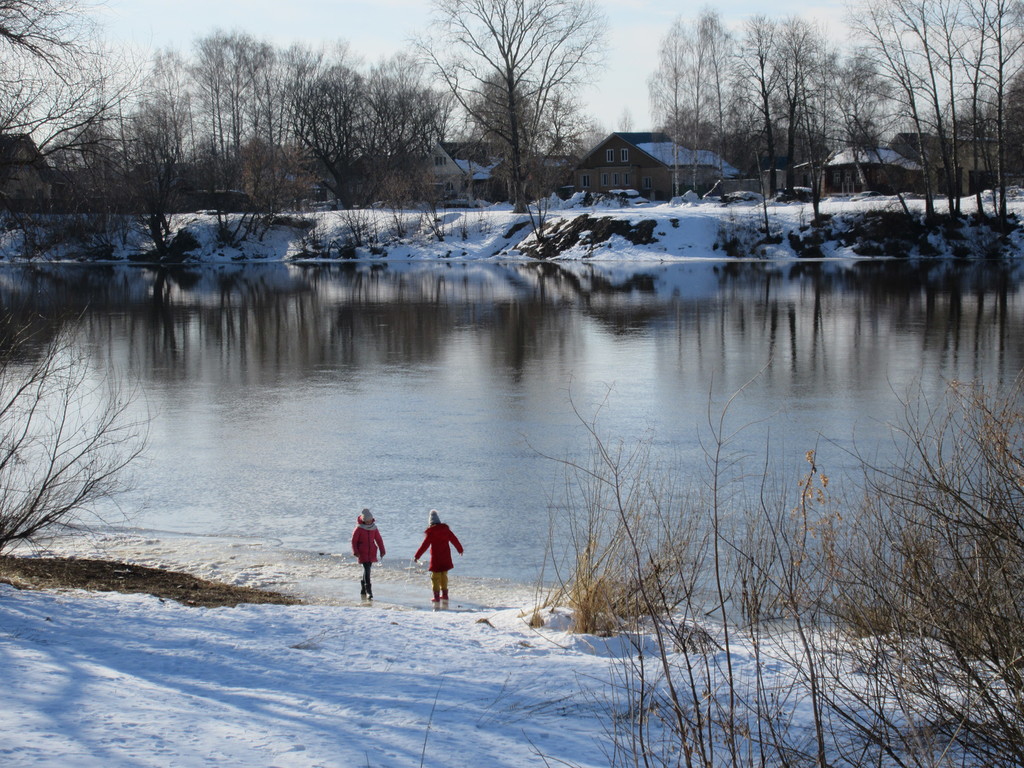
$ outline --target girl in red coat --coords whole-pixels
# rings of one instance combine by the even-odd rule
[[[363,576],[361,582],[361,597],[369,600],[373,599],[371,583],[371,568],[373,563],[377,561],[378,549],[381,559],[385,554],[385,549],[382,537],[375,523],[375,519],[369,509],[364,508],[357,520],[357,525],[353,532],[351,541],[353,554],[363,566]]]
[[[429,547],[430,551],[429,569],[432,575],[431,579],[433,592],[432,602],[449,601],[447,573],[453,566],[450,544],[454,546],[461,556],[464,550],[457,537],[452,533],[447,524],[441,523],[437,510],[431,510],[429,514],[429,523],[425,533],[425,538],[413,557],[416,562]]]

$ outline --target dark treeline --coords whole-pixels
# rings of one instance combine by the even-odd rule
[[[435,171],[438,145],[456,139],[464,152],[494,170],[497,191],[521,210],[565,184],[564,171],[603,135],[578,102],[580,87],[603,57],[606,22],[590,0],[433,0],[433,24],[401,54],[371,63],[358,58],[345,43],[278,47],[243,32],[214,31],[181,50],[166,50],[133,68],[104,50],[75,0],[12,0],[0,7],[0,56],[13,86],[0,91],[0,128],[4,171],[46,157],[46,192],[6,181],[3,194],[14,209],[45,198],[51,209],[86,213],[124,226],[125,215],[149,234],[158,252],[168,250],[175,234],[170,215],[185,210],[215,210],[225,243],[259,232],[281,212],[315,204],[342,208],[439,202],[450,192]],[[860,0],[851,12],[850,39],[840,46],[823,29],[802,18],[750,17],[734,30],[712,9],[670,26],[649,66],[652,124],[684,147],[714,150],[772,196],[806,189],[815,206],[829,186],[830,162],[841,149],[850,153],[860,188],[868,188],[869,165],[878,165],[873,185],[923,195],[927,217],[942,212],[958,218],[964,196],[974,195],[980,212],[1009,228],[1005,189],[1024,175],[1024,16],[1020,0]],[[878,163],[885,151],[901,158]]]
[[[449,99],[428,82],[423,67],[403,55],[365,66],[342,44],[316,49],[297,45],[283,50],[241,32],[216,32],[195,42],[189,57],[170,50],[157,55],[136,102],[103,124],[104,136],[93,152],[72,157],[81,165],[68,165],[86,209],[143,212],[156,248],[165,248],[172,233],[169,215],[180,210],[210,209],[219,213],[256,212],[260,217],[222,217],[221,229],[251,227],[284,210],[319,202],[342,207],[360,206],[382,199],[399,202],[422,199],[431,194],[428,164],[434,144],[445,136],[451,112]],[[229,241],[244,233],[234,231],[225,234]]]

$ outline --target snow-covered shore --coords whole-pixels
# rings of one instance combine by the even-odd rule
[[[1015,255],[1024,250],[1024,234],[1015,231],[1006,243],[987,225],[978,226],[965,219],[956,231],[914,231],[896,198],[877,197],[868,199],[830,198],[821,202],[820,211],[828,226],[812,229],[813,209],[808,203],[717,202],[683,198],[667,203],[632,202],[614,199],[587,205],[579,195],[568,201],[552,200],[542,206],[545,234],[574,225],[580,232],[562,240],[556,253],[539,251],[534,231],[538,218],[514,213],[506,203],[477,208],[370,209],[292,213],[276,216],[272,223],[238,215],[227,217],[236,241],[225,245],[217,216],[208,213],[182,214],[173,217],[172,230],[177,240],[164,260],[206,263],[249,261],[446,260],[517,259],[541,256],[563,260],[666,262],[695,259],[752,258],[760,259],[841,258],[924,255],[929,257]],[[124,217],[88,241],[62,235],[61,220],[43,218],[29,228],[9,227],[0,238],[0,261],[22,261],[27,259],[117,262],[159,260],[140,218]],[[1024,194],[1014,189],[1009,210],[1019,216],[1024,212]],[[963,215],[968,218],[976,209],[975,198],[963,198]],[[907,200],[911,212],[923,214],[923,201]],[[864,215],[889,217],[879,224],[865,225]],[[639,227],[640,238],[622,232]]]
[[[461,765],[520,766],[540,764],[539,755],[583,766],[606,766],[600,725],[594,711],[615,661],[605,641],[530,630],[516,609],[442,612],[334,606],[190,608],[145,595],[22,592],[0,584],[0,647],[4,701],[0,711],[0,761],[12,767],[206,766],[438,766]]]
[[[346,557],[263,549],[227,541],[167,540],[128,533],[56,541],[49,552],[113,558],[188,571],[232,583],[281,588],[310,602],[284,611],[252,605],[223,609],[191,608],[150,596],[70,591],[57,593],[21,591],[0,583],[0,681],[6,694],[0,709],[0,763],[15,766],[218,766],[358,766],[537,765],[540,755],[584,766],[606,765],[601,727],[593,712],[612,676],[623,642],[566,634],[567,620],[549,611],[549,627],[535,631],[527,622],[533,593],[529,587],[454,578],[450,611],[432,612],[426,575],[406,566],[388,563],[375,570],[376,604],[363,606],[356,597],[357,566]]]

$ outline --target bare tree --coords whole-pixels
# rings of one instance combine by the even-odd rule
[[[307,149],[304,133],[297,129],[295,103],[301,99],[305,75],[318,88],[323,82],[315,76],[319,57],[297,48],[282,52],[268,43],[239,32],[217,32],[196,42],[192,68],[198,141],[197,162],[199,185],[209,196],[208,206],[217,210],[221,237],[226,243],[256,233],[262,236],[278,211],[304,197],[312,179],[305,172],[301,149]],[[325,133],[337,126],[331,124],[323,126]]]
[[[838,105],[840,93],[839,78],[841,71],[838,52],[826,42],[824,34],[812,26],[805,38],[802,56],[805,76],[800,86],[800,122],[798,129],[803,144],[801,154],[808,171],[815,222],[819,220],[822,183],[825,166],[840,132],[841,119]]]
[[[837,130],[836,138],[840,144],[853,150],[854,163],[862,183],[866,179],[861,160],[872,157],[883,144],[884,136],[890,133],[896,121],[895,106],[892,96],[890,82],[879,73],[876,63],[857,49],[847,58],[836,65],[833,77],[836,90]],[[904,213],[909,218],[913,217],[905,197],[904,190],[886,170],[889,166],[883,166],[883,173],[897,195]]]
[[[980,112],[987,111],[994,128],[996,149],[995,166],[997,199],[996,212],[1003,230],[1007,229],[1008,219],[1006,196],[1008,153],[1011,142],[1008,135],[1012,122],[1007,113],[1011,85],[1024,66],[1024,6],[1017,0],[979,0],[966,7],[966,26],[969,31],[968,40],[974,43],[972,90],[972,102],[976,126],[981,123]],[[976,130],[973,144],[978,148],[981,137]]]
[[[289,54],[292,60],[290,117],[292,130],[296,138],[317,163],[331,192],[343,206],[352,205],[358,193],[358,163],[366,151],[362,145],[366,108],[364,77],[359,71],[359,63],[344,44],[338,44],[328,52],[293,49]]]
[[[799,138],[801,129],[805,123],[808,98],[814,76],[814,58],[818,52],[820,35],[812,24],[798,17],[791,17],[780,25],[777,46],[776,65],[779,69],[779,88],[780,110],[786,131],[786,150],[787,162],[785,184],[787,190],[792,191],[795,186],[795,171]]]
[[[449,119],[450,96],[433,90],[426,84],[423,65],[404,55],[382,60],[371,69],[365,81],[367,110],[364,143],[369,165],[366,182],[368,199],[386,198],[391,202],[399,203],[421,197],[423,180],[428,177],[427,163],[431,158],[433,147],[443,139]]]
[[[418,41],[418,48],[470,119],[496,144],[504,158],[512,199],[517,211],[527,211],[530,165],[549,152],[543,141],[545,124],[564,115],[575,88],[598,61],[603,45],[604,21],[591,0],[435,0],[431,38]]]
[[[697,189],[698,152],[715,146],[722,159],[725,116],[726,68],[730,39],[716,11],[705,9],[691,24],[678,17],[660,43],[657,69],[648,82],[652,113],[656,123],[674,139],[674,147],[684,146],[691,150],[682,157],[673,156],[675,167],[689,164],[691,168],[690,188]],[[673,195],[678,194],[678,178],[673,178]]]
[[[76,0],[0,0],[0,38],[7,48],[25,55],[48,62],[55,68],[59,67],[62,54],[80,46],[88,27],[83,22],[81,3]]]
[[[96,29],[78,0],[0,0],[0,132],[30,134],[44,154],[92,145],[102,133],[96,127],[110,117],[127,96],[131,85],[131,68],[122,58],[103,48],[96,38]]]
[[[701,14],[698,20],[698,40],[701,48],[707,51],[709,76],[707,101],[709,102],[707,121],[712,125],[712,139],[710,144],[716,151],[720,162],[719,173],[724,172],[721,164],[725,162],[726,132],[726,105],[728,101],[728,63],[733,53],[734,39],[722,23],[721,16],[714,10],[706,8]]]
[[[112,379],[98,379],[75,345],[70,327],[43,344],[37,353],[31,350],[33,340],[17,334],[4,340],[0,361],[0,552],[19,542],[31,542],[48,533],[74,524],[97,503],[125,489],[125,471],[144,446],[145,426],[131,417],[131,396]]]
[[[662,127],[674,139],[674,150],[683,139],[687,114],[686,86],[689,64],[689,55],[691,47],[688,30],[683,19],[678,16],[660,43],[658,51],[658,67],[649,79],[648,84],[651,112],[656,124]],[[672,197],[678,196],[681,192],[678,178],[679,158],[673,156]]]
[[[193,137],[192,108],[185,63],[177,54],[168,51],[157,54],[147,90],[136,111],[126,120],[122,136],[124,143],[125,177],[136,199],[144,207],[145,226],[160,257],[166,254],[171,234],[170,215],[177,210],[185,181],[186,164],[191,157]]]
[[[780,86],[780,73],[776,65],[778,24],[764,16],[755,16],[748,20],[744,27],[744,34],[738,47],[734,77],[737,96],[745,101],[756,114],[756,123],[761,136],[765,155],[767,156],[769,181],[767,191],[769,196],[774,196],[778,189],[777,170],[777,148],[774,106]]]
[[[867,642],[851,647],[872,672],[881,692],[871,723],[860,722],[865,737],[894,740],[888,747],[912,756],[921,746],[914,740],[930,738],[947,754],[955,747],[981,765],[1024,765],[1024,606],[1018,586],[1024,574],[1024,502],[1024,414],[1021,410],[1021,382],[997,393],[975,384],[953,384],[937,404],[918,398],[907,401],[905,422],[894,429],[894,445],[899,455],[890,467],[866,462],[867,486],[857,526],[836,562],[843,591],[837,606],[840,618]],[[856,722],[857,714],[844,708],[845,717]]]
[[[866,41],[865,54],[871,57],[880,72],[891,84],[899,99],[902,115],[912,125],[917,147],[918,155],[925,177],[925,199],[926,217],[934,214],[934,191],[931,184],[933,164],[932,153],[929,149],[929,128],[926,119],[927,105],[922,103],[922,98],[919,88],[919,71],[916,51],[911,38],[905,33],[904,22],[896,7],[885,0],[868,0],[858,8],[851,22],[853,27]]]

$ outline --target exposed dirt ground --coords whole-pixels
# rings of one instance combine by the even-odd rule
[[[148,593],[163,599],[172,599],[185,605],[203,607],[235,606],[242,603],[300,604],[300,600],[277,593],[205,580],[184,573],[110,561],[72,558],[31,558],[0,556],[0,581],[22,589],[77,589],[131,593]]]

